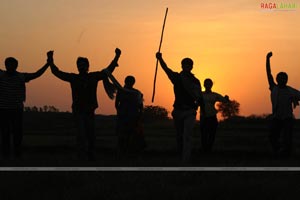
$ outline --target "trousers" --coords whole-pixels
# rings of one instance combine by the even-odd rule
[[[1,137],[2,155],[5,157],[9,157],[11,153],[11,137],[12,139],[13,149],[13,153],[18,157],[21,153],[21,147],[23,136],[23,109],[19,108],[21,109],[0,109],[0,125]]]
[[[174,109],[172,112],[173,119],[176,130],[177,146],[178,150],[181,155],[182,161],[187,163],[190,159],[192,150],[192,135],[194,131],[195,122],[196,116],[196,110],[193,109],[185,110]]]

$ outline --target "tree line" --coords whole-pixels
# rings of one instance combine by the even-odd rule
[[[60,112],[59,109],[54,106],[45,105],[41,107],[34,106],[30,107],[31,106],[25,106],[24,109],[25,112],[53,112],[57,113]]]
[[[167,109],[161,106],[158,106],[146,105],[145,104],[143,113],[144,119],[153,119],[158,120],[169,119],[168,115],[169,113]],[[215,106],[217,106],[217,110],[221,113],[221,115],[224,119],[228,119],[230,118],[238,115],[240,111],[240,104],[235,100],[233,100],[227,103],[220,103]],[[41,107],[33,106],[28,106],[24,107],[24,111],[27,112],[52,112],[56,113],[60,112],[60,110],[54,106],[49,105],[45,105]]]

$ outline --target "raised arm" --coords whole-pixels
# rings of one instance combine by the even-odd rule
[[[174,73],[167,65],[163,59],[162,57],[162,53],[158,52],[156,54],[156,58],[157,58],[162,68],[165,72],[169,78],[171,78],[173,73]]]
[[[72,75],[69,73],[64,72],[59,70],[57,66],[54,63],[53,55],[53,51],[49,51],[47,54],[48,58],[48,60],[47,60],[50,66],[51,70],[51,71],[55,76],[64,81],[66,81],[70,82],[72,78]]]
[[[270,59],[272,56],[272,52],[269,52],[266,57],[266,69],[268,81],[270,89],[272,89],[274,87],[275,83],[273,77],[271,73]]]
[[[114,71],[115,67],[119,66],[118,65],[118,61],[121,54],[121,50],[118,48],[116,48],[115,51],[115,56],[111,63],[109,65],[106,69],[110,72],[112,73]]]
[[[33,73],[24,73],[25,78],[25,82],[28,82],[39,77],[46,71],[49,66],[49,65],[48,61],[46,64],[37,71]]]

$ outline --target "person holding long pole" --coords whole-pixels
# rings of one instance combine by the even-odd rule
[[[177,144],[178,150],[181,155],[183,163],[186,164],[190,161],[190,159],[192,148],[192,135],[196,117],[197,111],[199,104],[201,108],[204,108],[201,86],[200,81],[190,72],[193,68],[193,60],[189,58],[184,58],[181,63],[182,71],[178,73],[173,71],[169,68],[165,62],[162,57],[162,53],[156,52],[156,57],[160,63],[161,67],[165,72],[172,83],[174,87],[175,100],[173,105],[174,109],[172,113],[177,135]]]

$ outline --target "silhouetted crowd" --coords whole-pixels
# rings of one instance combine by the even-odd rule
[[[54,76],[62,80],[70,83],[72,95],[72,111],[77,129],[77,150],[78,158],[84,160],[95,160],[95,111],[98,107],[97,94],[98,81],[102,81],[104,89],[110,99],[115,99],[115,106],[117,114],[118,156],[123,157],[131,153],[140,152],[146,148],[146,144],[143,133],[143,93],[134,87],[135,77],[131,75],[126,76],[123,87],[112,74],[118,65],[118,61],[121,55],[121,50],[116,47],[114,59],[102,71],[89,72],[89,59],[84,57],[78,57],[76,64],[79,73],[72,73],[61,71],[54,62],[53,51],[47,52],[47,60],[43,67],[33,73],[17,72],[18,64],[17,58],[9,57],[5,59],[5,70],[0,70],[0,115],[1,151],[3,159],[18,158],[22,157],[23,119],[23,111],[26,98],[26,83],[41,76],[49,67]],[[192,137],[198,109],[200,108],[200,122],[201,144],[203,152],[212,152],[218,126],[217,113],[215,106],[216,102],[230,102],[229,97],[212,91],[213,81],[209,78],[205,79],[203,92],[200,82],[192,72],[194,61],[190,58],[183,58],[181,62],[182,71],[176,72],[168,67],[159,51],[156,56],[163,70],[173,85],[175,99],[174,101],[172,115],[176,132],[176,137],[178,152],[183,164],[189,163],[191,159],[192,143]],[[269,52],[266,57],[266,66],[267,78],[271,95],[272,115],[269,137],[274,155],[286,157],[292,154],[293,132],[295,121],[293,110],[300,102],[300,92],[287,85],[288,75],[284,72],[278,72],[275,82],[271,72],[270,60],[273,52]]]

